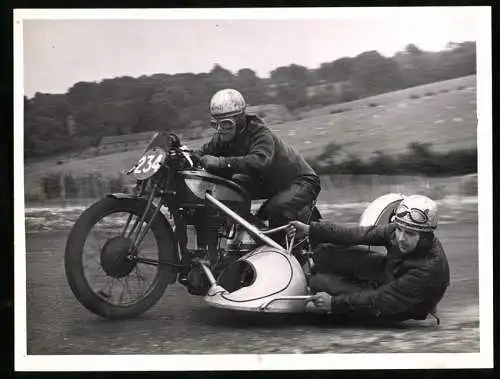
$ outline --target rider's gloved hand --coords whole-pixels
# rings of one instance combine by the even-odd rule
[[[202,166],[201,161],[201,157],[203,154],[198,150],[194,150],[190,152],[190,156],[193,162],[196,167]]]
[[[288,224],[286,232],[289,237],[290,237],[293,232],[295,233],[295,238],[298,240],[308,237],[309,233],[309,225],[307,225],[299,221],[292,221]]]
[[[222,157],[218,157],[210,155],[204,155],[200,157],[200,161],[203,167],[208,171],[219,170],[225,168],[225,159]]]

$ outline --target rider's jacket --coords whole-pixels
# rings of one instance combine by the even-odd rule
[[[201,153],[225,157],[225,164],[231,168],[234,173],[240,173],[249,175],[258,179],[270,194],[274,194],[288,187],[296,179],[304,175],[318,177],[310,165],[292,148],[275,135],[264,123],[260,118],[254,115],[246,115],[246,125],[237,131],[235,137],[229,142],[222,141],[217,133],[201,148]]]
[[[366,318],[390,319],[398,321],[410,319],[425,319],[442,298],[449,284],[450,279],[448,262],[440,241],[434,236],[427,241],[421,240],[414,251],[404,254],[399,250],[395,237],[395,224],[365,227],[347,227],[325,222],[312,222],[309,236],[312,244],[331,242],[337,245],[371,245],[385,246],[387,250],[384,268],[378,287],[358,292],[344,294],[332,297],[332,314]]]

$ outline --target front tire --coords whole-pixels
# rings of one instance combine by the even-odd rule
[[[125,218],[140,219],[145,209],[147,201],[140,199],[120,199],[108,197],[99,201],[84,211],[71,230],[67,241],[65,255],[65,273],[71,289],[76,298],[92,313],[108,319],[121,319],[135,317],[149,310],[161,297],[169,284],[175,281],[177,271],[170,266],[152,266],[139,263],[132,264],[124,259],[130,242],[123,234],[125,222],[120,221],[116,214],[124,214]],[[157,256],[154,260],[174,263],[178,263],[177,247],[171,227],[160,212],[158,212],[147,235],[151,237],[151,241],[145,239],[138,249],[138,255],[156,251]],[[114,284],[121,283],[122,291],[119,297],[120,302],[125,296],[125,285],[128,289],[128,299],[132,296],[129,282],[136,276],[138,283],[144,282],[144,276],[141,270],[150,271],[151,267],[157,269],[150,284],[137,300],[124,303],[113,301],[117,291],[113,292]],[[114,235],[103,243],[93,244],[87,243],[92,233],[106,237]],[[86,270],[95,265],[100,276],[94,284]],[[150,222],[151,210],[143,223]],[[103,221],[107,216],[112,216],[107,221]],[[138,286],[143,287],[147,283],[143,283]],[[105,289],[110,289],[107,295]],[[92,249],[96,253],[92,256]]]

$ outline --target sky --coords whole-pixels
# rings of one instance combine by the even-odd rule
[[[241,10],[237,13],[208,13],[204,11],[184,14],[170,13],[142,13],[134,12],[114,14],[110,11],[99,13],[30,14],[19,18],[22,22],[22,52],[24,67],[24,94],[31,98],[36,92],[49,93],[64,93],[78,81],[94,81],[126,75],[136,77],[158,73],[209,72],[215,63],[235,73],[241,68],[251,68],[263,79],[274,69],[294,63],[313,69],[324,63],[348,56],[354,56],[369,50],[376,50],[386,56],[392,56],[411,42],[428,51],[442,50],[448,42],[476,41],[479,26],[475,13],[463,7],[433,8],[422,9],[397,7],[386,11],[382,9],[350,9],[346,14],[334,8],[288,13],[269,10],[263,13]]]

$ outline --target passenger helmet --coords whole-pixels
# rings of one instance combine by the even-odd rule
[[[394,220],[396,224],[404,228],[421,232],[430,232],[437,228],[437,206],[435,202],[426,196],[420,195],[412,195],[403,199],[396,210],[396,214]]]
[[[215,93],[212,98],[210,102],[210,112],[213,117],[230,117],[239,115],[244,113],[246,109],[246,103],[241,93],[236,90],[232,89],[224,89]]]

